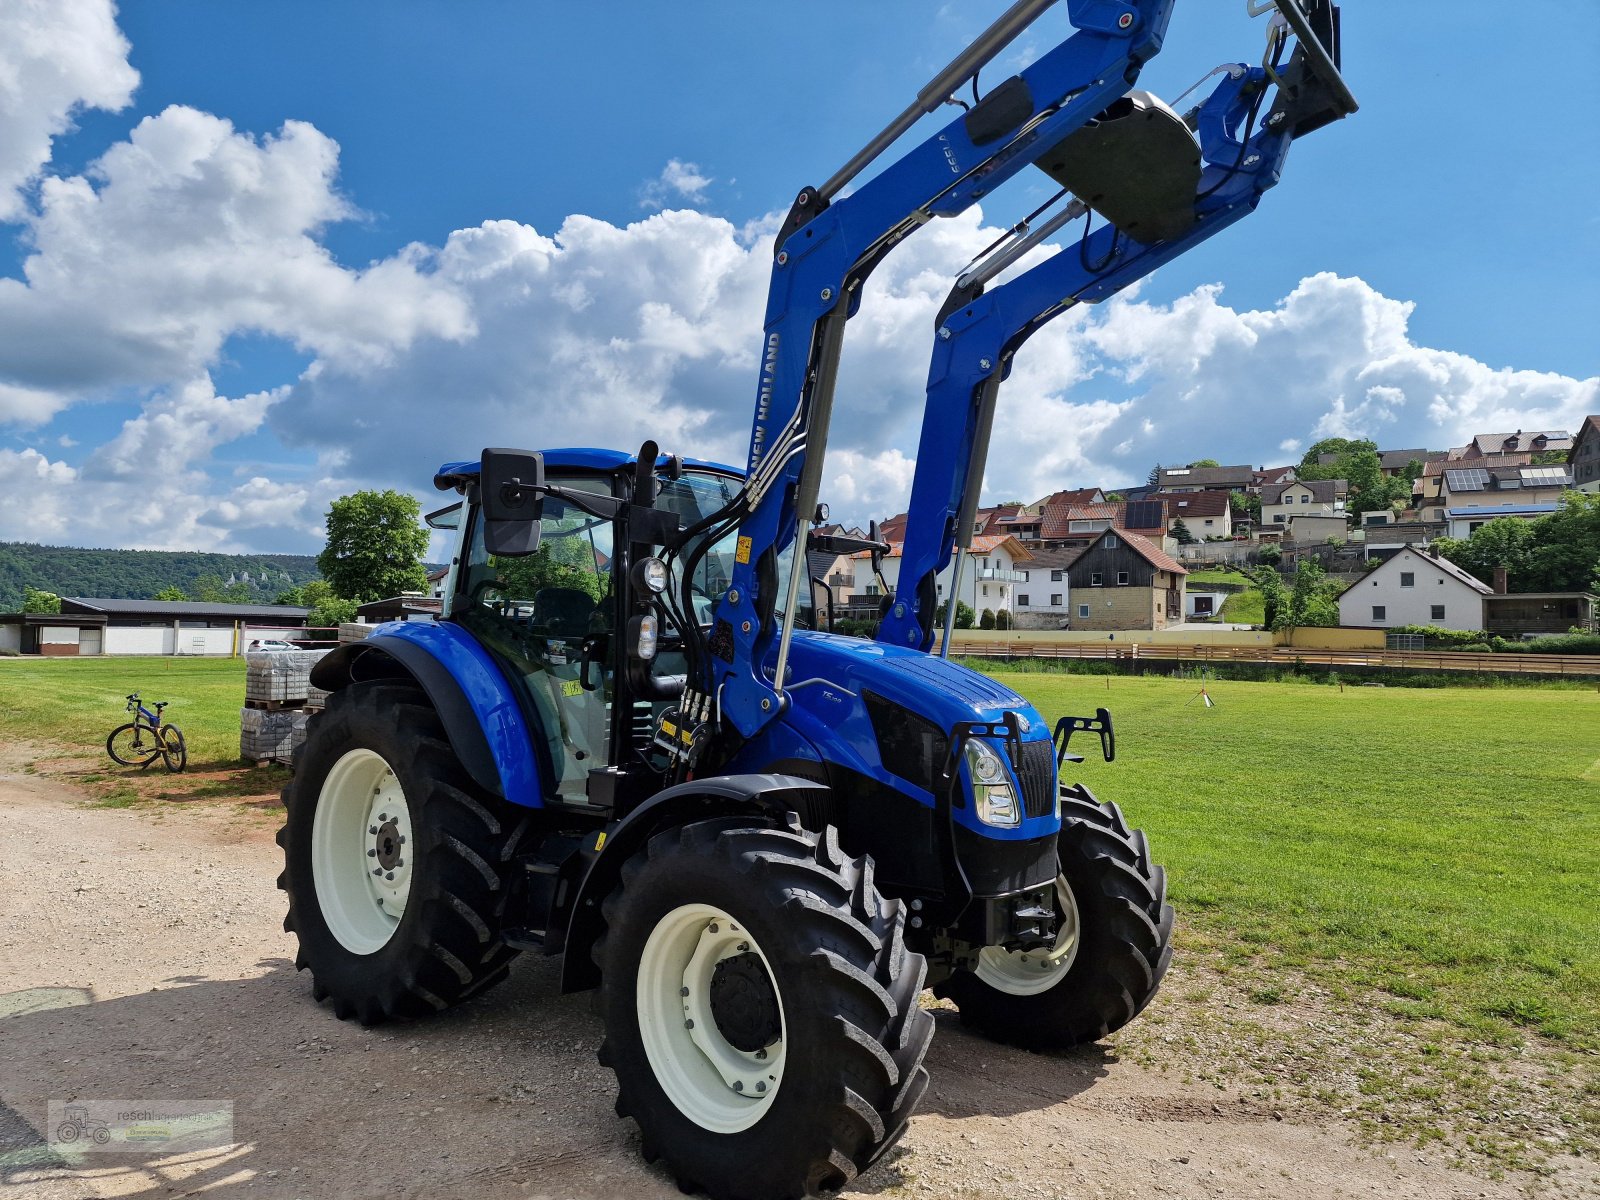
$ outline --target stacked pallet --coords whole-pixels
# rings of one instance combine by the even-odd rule
[[[310,671],[328,651],[307,651],[249,652],[245,655],[247,664],[245,705],[241,710],[241,758],[255,763],[278,762],[290,766],[294,752],[304,740],[310,714],[323,707],[328,693],[310,685]]]

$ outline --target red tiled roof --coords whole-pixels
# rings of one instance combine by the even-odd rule
[[[1153,494],[1146,498],[1165,502],[1168,518],[1191,516],[1218,516],[1228,511],[1230,506],[1230,493],[1215,491],[1179,493],[1165,492]]]
[[[1186,575],[1188,570],[1164,551],[1139,534],[1122,531],[1119,535],[1125,539],[1128,545],[1159,570],[1164,570]]]

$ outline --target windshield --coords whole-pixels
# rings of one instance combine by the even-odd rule
[[[697,471],[687,471],[676,480],[664,479],[656,504],[657,508],[677,515],[686,529],[727,506],[738,493],[742,485],[736,478]],[[737,530],[730,530],[711,544],[696,564],[691,587],[697,623],[709,624],[715,603],[731,582],[737,539]],[[675,588],[679,586],[681,561],[689,556],[687,552],[671,559]]]

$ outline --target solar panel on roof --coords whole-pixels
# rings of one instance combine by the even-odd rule
[[[1447,487],[1452,491],[1466,491],[1487,490],[1489,483],[1489,474],[1486,469],[1478,468],[1450,470],[1445,472]]]
[[[1164,525],[1164,504],[1160,501],[1131,501],[1127,503],[1126,522],[1128,528],[1141,529],[1157,528]]]
[[[1567,479],[1566,468],[1557,466],[1543,466],[1522,469],[1520,473],[1523,482],[1527,484],[1564,484]]]

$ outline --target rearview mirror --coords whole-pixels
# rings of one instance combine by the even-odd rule
[[[482,451],[480,470],[480,499],[484,524],[483,538],[486,551],[492,555],[512,557],[529,556],[538,550],[545,482],[542,453],[500,448],[487,448]]]

